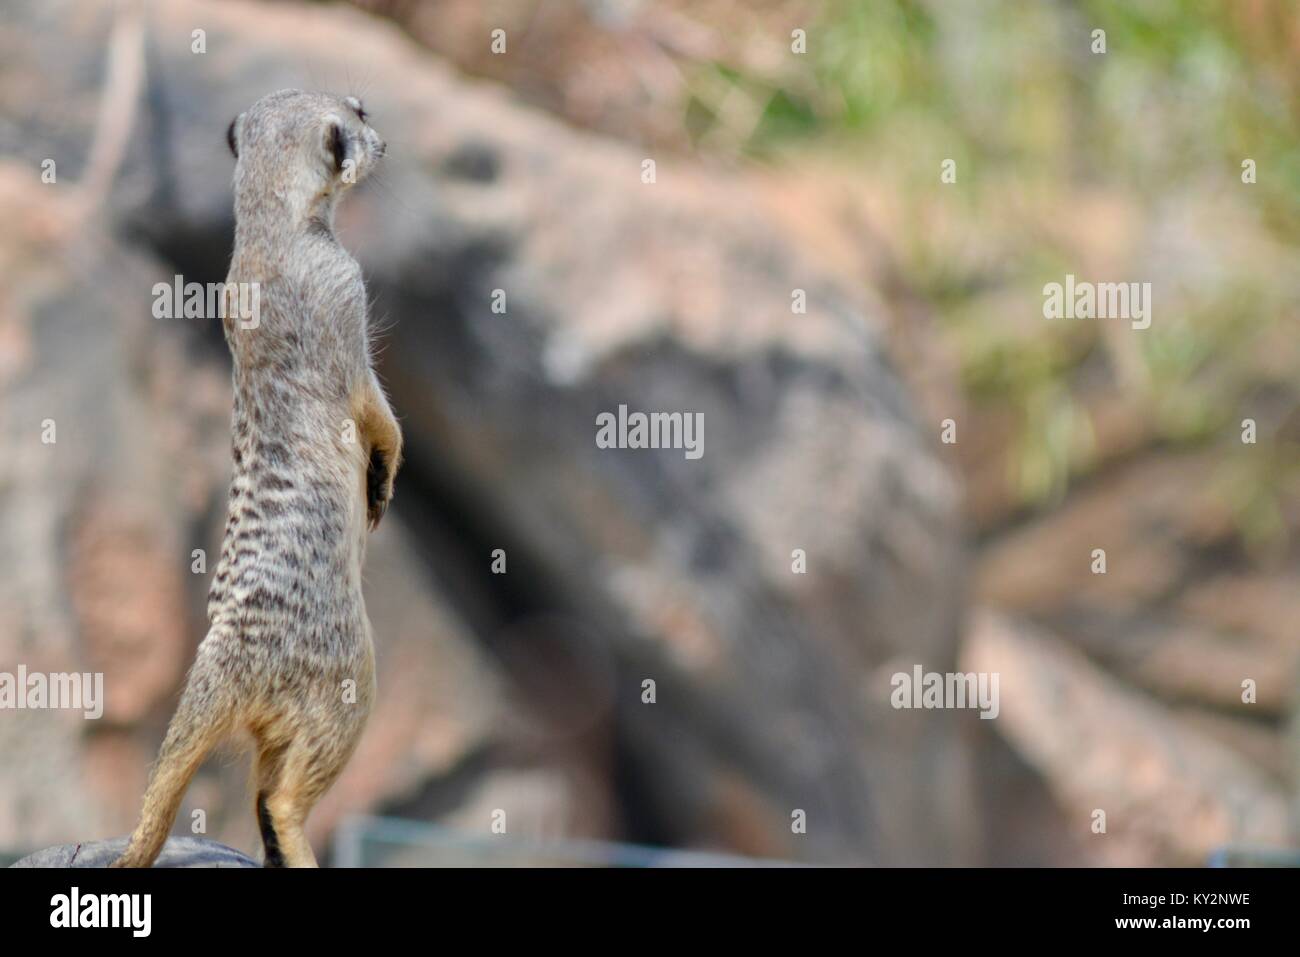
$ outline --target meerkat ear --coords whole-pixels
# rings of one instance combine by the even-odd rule
[[[233,156],[238,158],[238,142],[242,128],[244,118],[246,114],[240,113],[229,125],[226,136],[228,145]]]
[[[348,139],[342,127],[342,123],[335,117],[330,117],[326,124],[324,142],[326,153],[332,159],[335,173],[341,172],[348,157]]]

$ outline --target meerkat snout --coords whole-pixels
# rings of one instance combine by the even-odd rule
[[[347,110],[343,117],[335,117],[330,135],[330,152],[334,159],[334,168],[341,178],[344,186],[351,186],[368,176],[389,147],[369,123],[370,115],[356,96],[344,96],[343,103]],[[348,176],[350,169],[354,176]]]
[[[329,152],[334,164],[334,170],[343,186],[354,185],[369,175],[386,152],[386,143],[368,122],[369,116],[359,98],[348,96],[341,101],[347,109],[342,116],[329,116]]]

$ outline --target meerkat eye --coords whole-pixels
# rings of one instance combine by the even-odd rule
[[[344,100],[350,108],[355,112],[360,120],[365,123],[369,115],[359,98],[353,97],[348,97]]]
[[[229,148],[232,154],[236,159],[238,158],[237,135],[237,129],[238,117],[230,122],[227,132],[226,137]]]

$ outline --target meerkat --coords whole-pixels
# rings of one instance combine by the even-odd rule
[[[373,170],[387,149],[358,98],[286,90],[267,95],[231,123],[227,139],[234,156],[235,242],[225,295],[249,282],[260,288],[255,324],[228,307],[222,324],[233,359],[232,476],[223,545],[208,596],[209,632],[201,643],[148,784],[139,823],[116,867],[149,867],[162,849],[193,774],[213,747],[233,732],[248,731],[254,744],[255,811],[264,847],[264,866],[317,866],[303,827],[310,810],[337,778],[358,742],[375,694],[373,643],[360,578],[368,531],[377,525],[389,504],[402,450],[401,431],[373,368],[364,284],[358,262],[334,238],[334,209],[341,195]]]

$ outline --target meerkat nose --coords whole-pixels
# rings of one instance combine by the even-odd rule
[[[379,139],[375,147],[377,155],[384,156],[386,152],[386,141]]]

